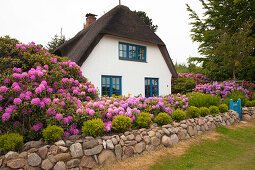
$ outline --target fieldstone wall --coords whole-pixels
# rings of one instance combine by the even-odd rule
[[[219,114],[215,117],[209,116],[191,119],[187,119],[177,123],[175,122],[159,127],[155,124],[147,129],[141,129],[128,131],[117,135],[105,136],[95,138],[78,135],[65,138],[51,145],[44,144],[42,140],[29,142],[24,145],[23,152],[19,153],[10,151],[0,157],[0,168],[9,169],[43,169],[47,170],[51,169],[58,170],[71,169],[76,170],[92,168],[110,162],[125,159],[134,155],[159,149],[159,145],[167,147],[177,143],[181,140],[183,140],[202,134],[203,132],[211,130],[219,126],[224,126],[239,122],[238,114],[231,110],[227,112]],[[251,117],[255,117],[255,108],[243,108],[243,111]]]
[[[242,109],[242,120],[248,121],[246,120],[254,119],[255,117],[255,107],[245,107],[243,108]]]

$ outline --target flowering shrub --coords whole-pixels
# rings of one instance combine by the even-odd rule
[[[255,100],[255,83],[253,83],[245,81],[243,84],[244,88],[248,90],[249,92],[248,96],[251,100]]]
[[[236,82],[229,81],[225,81],[221,83],[219,83],[216,81],[211,84],[197,85],[196,84],[196,88],[192,91],[208,94],[211,94],[219,96],[222,98],[226,98],[229,94],[231,95],[233,91],[242,91],[246,96],[247,97],[249,92],[248,90],[243,88],[242,86],[238,86],[236,83]]]
[[[1,56],[3,57],[0,61],[0,67],[1,71],[0,78],[0,128],[1,132],[18,132],[25,135],[37,133],[40,133],[42,128],[50,124],[61,126],[70,134],[79,134],[77,127],[80,123],[79,119],[86,118],[82,114],[76,113],[82,104],[82,102],[97,98],[97,91],[94,86],[83,77],[78,65],[77,65],[66,58],[62,58],[49,53],[39,45],[36,45],[33,41],[29,44],[16,44],[13,50],[13,56]]]
[[[193,78],[191,79],[195,80],[196,85],[209,83],[211,81],[205,76],[207,75],[198,74],[200,73],[195,74],[191,73],[178,73],[178,77],[183,78]]]

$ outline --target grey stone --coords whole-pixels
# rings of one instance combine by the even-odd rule
[[[151,138],[152,137],[156,135],[157,134],[153,131],[149,131],[148,134]]]
[[[251,119],[251,116],[247,114],[243,115],[242,116],[242,120],[247,121]]]
[[[74,168],[79,166],[80,162],[80,160],[78,159],[73,159],[69,161],[66,163],[66,166],[69,168]]]
[[[126,141],[125,144],[129,146],[131,146],[137,144],[137,141]]]
[[[115,156],[113,152],[109,150],[103,150],[98,157],[99,163],[101,166],[103,164],[112,162],[116,161],[116,160]]]
[[[137,135],[135,138],[136,141],[138,142],[142,141],[142,139],[141,135]]]
[[[202,125],[201,124],[200,129],[202,132],[206,131],[204,125]]]
[[[43,144],[42,140],[38,140],[40,141],[32,141],[25,143],[23,147],[25,151],[26,150],[29,150],[31,148],[38,148],[42,146]]]
[[[187,127],[187,126],[188,125],[184,124],[179,125],[184,129],[188,128]]]
[[[28,163],[29,165],[34,167],[35,166],[41,165],[40,164],[41,162],[41,158],[35,153],[31,153],[33,154],[28,155]]]
[[[60,140],[54,143],[56,146],[65,146],[65,142],[62,140]]]
[[[162,135],[158,132],[156,132],[156,137],[160,139],[161,139]]]
[[[194,136],[194,132],[195,134],[193,127],[192,126],[188,126],[187,129],[187,131],[190,136]]]
[[[50,145],[49,151],[51,154],[56,155],[58,152],[58,148],[59,150],[58,146],[54,145],[52,145],[51,147]]]
[[[94,147],[98,145],[99,144],[98,140],[93,139],[93,140],[83,142],[83,149],[89,149]]]
[[[45,159],[47,155],[48,149],[47,147],[42,147],[38,149],[39,156],[43,159]]]
[[[136,144],[134,148],[136,153],[140,153],[144,151],[146,146],[147,145],[143,142],[139,142],[141,143]]]
[[[90,156],[83,156],[80,162],[80,166],[79,164],[80,167],[88,168],[92,168],[96,166],[96,163],[94,159]]]
[[[112,138],[111,140],[114,145],[117,145],[118,144],[118,140],[116,138]]]
[[[20,153],[18,157],[21,158],[27,159],[28,155],[28,153],[27,152],[24,152]]]
[[[63,146],[59,146],[60,153],[61,152],[65,152],[69,149],[68,148]]]
[[[158,146],[160,143],[160,139],[156,137],[152,137],[151,140],[151,144],[155,146]]]
[[[16,158],[18,159],[14,159],[7,161],[7,166],[11,168],[16,169],[24,167],[26,164],[26,160],[21,158]]]
[[[124,155],[127,157],[129,157],[133,155],[134,154],[134,150],[133,147],[129,146],[125,147],[124,148]]]
[[[125,136],[130,135],[130,132],[128,131],[127,130],[124,134]]]
[[[172,134],[174,135],[170,135],[172,136],[170,137],[173,144],[175,144],[179,142],[178,136],[176,134]]]
[[[103,140],[103,148],[106,149],[106,142],[107,141]]]
[[[54,170],[66,170],[67,169],[65,163],[62,161],[59,162],[58,161],[54,167]]]
[[[42,163],[41,168],[45,170],[49,170],[54,167],[53,166],[52,162],[48,159],[46,159],[42,161]]]
[[[17,158],[18,157],[18,153],[16,152],[10,151],[6,154],[5,155],[5,159],[9,160],[10,159]]]
[[[66,146],[68,146],[68,147],[72,145],[74,142],[70,141],[71,140],[66,140]]]
[[[49,154],[51,155],[48,155],[48,159],[53,163],[56,163],[56,161],[53,155]]]
[[[75,143],[70,146],[71,155],[74,159],[75,158],[83,156],[83,154],[82,145],[79,143]]]
[[[54,158],[56,161],[56,162],[63,161],[67,161],[71,159],[71,157],[70,153],[62,153],[55,155]]]
[[[112,140],[107,140],[106,143],[107,148],[110,149],[114,149],[114,146]]]
[[[166,135],[170,135],[170,133],[166,128],[162,128],[163,131]]]
[[[99,145],[91,149],[84,150],[84,154],[87,156],[95,155],[100,153],[102,151],[103,147],[102,145]]]
[[[126,138],[123,134],[120,138],[124,141],[126,140]]]
[[[122,154],[122,149],[120,145],[115,145],[115,153],[117,160],[121,160]]]
[[[144,136],[143,138],[146,144],[149,144],[151,141],[150,137],[148,136]]]
[[[127,136],[126,137],[127,140],[131,140],[135,139],[135,138],[134,134],[131,134]]]
[[[162,137],[162,144],[167,147],[171,145],[172,145],[172,141],[171,138],[165,135]]]

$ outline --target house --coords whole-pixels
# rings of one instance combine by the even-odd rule
[[[140,18],[127,7],[122,5],[118,5],[97,20],[94,14],[86,14],[86,24],[83,30],[76,35],[57,49],[56,49],[54,53],[60,56],[68,56],[71,60],[75,62],[80,66],[84,76],[96,86],[102,95],[112,96],[113,94],[118,95],[141,95],[146,97],[167,95],[171,93],[171,78],[177,77],[177,73],[164,43]]]

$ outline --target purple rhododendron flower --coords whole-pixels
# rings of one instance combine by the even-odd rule
[[[43,124],[41,122],[39,123],[38,123],[34,125],[33,124],[33,129],[34,131],[38,131],[43,128]]]

